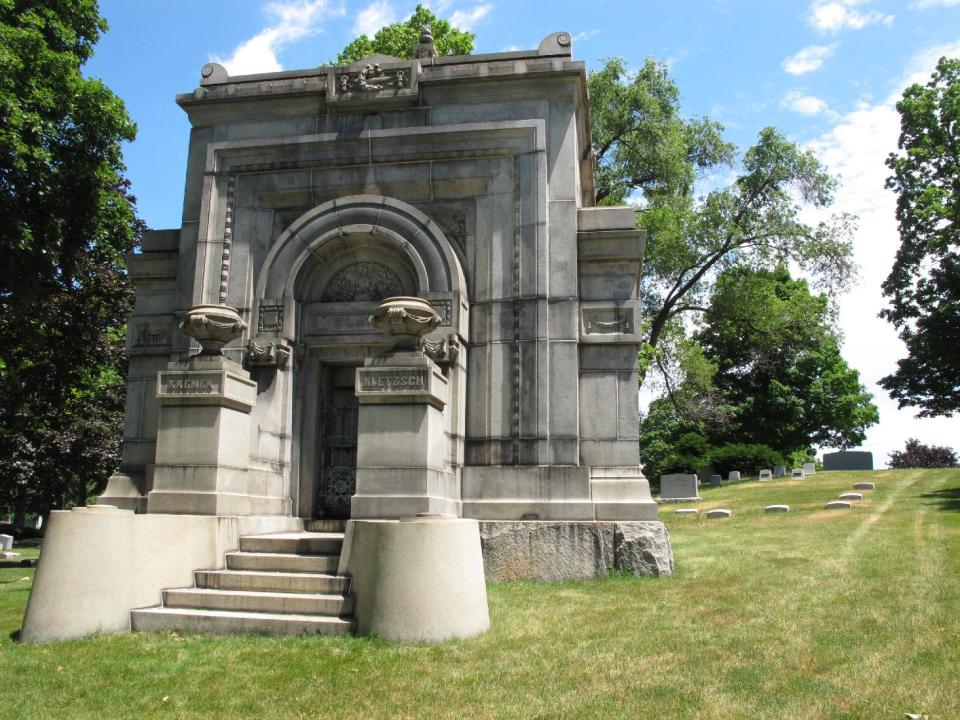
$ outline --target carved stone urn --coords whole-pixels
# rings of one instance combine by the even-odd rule
[[[397,296],[384,299],[370,317],[369,322],[374,329],[393,336],[392,349],[414,351],[419,349],[421,337],[440,325],[441,319],[429,301],[415,297]]]
[[[200,343],[203,355],[222,355],[222,349],[224,345],[241,336],[247,326],[235,309],[224,305],[212,304],[201,304],[193,307],[185,313],[181,321],[180,326],[184,333]]]

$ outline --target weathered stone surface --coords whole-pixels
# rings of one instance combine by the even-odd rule
[[[699,512],[699,510],[695,508],[682,508],[676,510],[674,514],[683,515],[697,515]]]
[[[827,503],[824,507],[829,510],[849,509],[852,507],[852,503],[848,501],[838,500]]]
[[[803,470],[806,476],[811,476],[816,474],[816,468],[815,463],[803,463]]]
[[[672,575],[674,566],[669,534],[662,522],[656,521],[616,522],[614,532],[614,566],[616,570],[642,576],[651,576]]]
[[[13,536],[5,534],[0,534],[0,550],[6,551],[7,550],[11,550],[13,545]]]
[[[694,500],[700,500],[698,477],[694,474],[677,473],[660,476],[660,499],[664,502],[672,502]]]
[[[739,481],[741,478],[741,473],[738,471],[730,471],[728,475],[728,481]]]
[[[781,465],[775,465],[773,469],[773,477],[784,477],[786,474],[786,470],[785,466]]]
[[[722,476],[715,474],[710,476],[710,487],[720,487],[722,484]]]
[[[763,469],[759,471],[759,475],[758,480],[761,481],[769,481],[773,479],[773,475],[772,470],[768,469]]]
[[[827,453],[823,455],[823,469],[826,471],[832,471],[873,470],[873,457],[871,452],[865,451],[840,451],[832,453]]]
[[[791,508],[789,505],[783,504],[772,504],[774,505],[769,505],[764,508],[764,513],[776,513],[789,512]]]
[[[839,495],[837,499],[844,500],[862,500],[864,496],[860,493],[852,492],[847,492]]]
[[[871,482],[860,482],[852,484],[855,490],[871,490],[875,489],[875,483]]]
[[[549,581],[593,578],[604,574],[614,566],[614,522],[601,522],[480,521],[480,533],[486,579],[496,581],[527,579]]]
[[[640,575],[663,575],[672,573],[673,565],[669,535],[660,521],[610,522],[480,521],[480,532],[486,578],[495,581],[527,579],[550,581],[601,577],[614,569]]]
[[[732,516],[732,511],[728,509],[718,508],[707,511],[706,516],[709,519],[713,519],[728,518]]]
[[[5,559],[14,559],[20,557],[21,555],[20,553],[9,551],[5,551],[0,554],[0,558]]]
[[[791,479],[805,479],[805,474],[803,468],[794,468],[791,473]]]

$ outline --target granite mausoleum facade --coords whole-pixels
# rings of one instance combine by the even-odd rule
[[[235,515],[289,515],[305,518],[388,518],[427,512],[490,520],[655,520],[658,514],[638,465],[637,347],[640,342],[637,289],[644,239],[629,208],[595,208],[585,66],[570,59],[570,35],[555,32],[536,51],[408,60],[380,56],[349,66],[230,78],[220,65],[205,65],[199,88],[176,99],[192,123],[182,227],[149,233],[129,266],[138,297],[129,332],[130,370],[123,462],[100,502],[147,512]],[[441,320],[425,337],[421,357],[380,365],[391,338],[367,323],[379,302],[394,295],[427,299]],[[219,357],[199,355],[196,341],[180,328],[186,318],[195,324],[234,322],[238,331]],[[236,319],[205,317],[199,306],[234,308]]]

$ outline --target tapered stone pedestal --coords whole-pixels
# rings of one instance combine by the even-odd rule
[[[356,390],[359,405],[356,490],[351,502],[352,519],[377,518],[396,518],[424,513],[460,516],[460,499],[455,476],[444,468],[447,445],[444,411],[447,401],[447,381],[436,364],[422,352],[410,351],[367,360],[365,366],[357,369]]]
[[[249,414],[256,401],[256,385],[240,365],[220,355],[197,355],[184,362],[169,363],[168,369],[159,373],[157,391],[160,407],[153,489],[148,495],[148,512],[207,515],[267,515],[284,513],[285,503],[279,498],[263,497],[251,494],[248,482],[250,423]]]

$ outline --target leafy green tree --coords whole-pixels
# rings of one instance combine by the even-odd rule
[[[116,466],[122,423],[124,361],[121,334],[133,297],[124,273],[124,254],[134,248],[141,230],[123,174],[120,143],[132,140],[136,131],[121,102],[99,80],[83,78],[80,69],[105,26],[94,0],[0,1],[0,218],[0,397],[0,507],[41,512],[85,500]]]
[[[412,58],[414,45],[419,42],[422,26],[430,25],[438,55],[463,55],[472,53],[475,34],[454,28],[448,21],[440,19],[428,9],[418,4],[412,16],[404,22],[396,23],[381,28],[371,39],[365,35],[360,36],[351,42],[338,54],[337,64],[349,64],[374,54],[385,54],[400,58]]]
[[[718,277],[698,340],[708,357],[718,363],[715,385],[733,411],[728,424],[716,428],[710,437],[715,443],[731,442],[767,445],[783,455],[815,445],[847,447],[861,443],[867,428],[879,421],[878,411],[855,370],[849,367],[841,356],[829,302],[823,294],[811,294],[806,281],[792,279],[784,267],[772,271],[731,268]]]
[[[943,57],[927,85],[915,84],[906,89],[896,108],[901,115],[900,154],[891,154],[886,163],[893,172],[886,185],[898,194],[897,213],[901,243],[892,270],[882,286],[891,306],[880,313],[897,328],[909,355],[898,361],[897,370],[879,382],[901,406],[919,406],[921,416],[948,416],[960,410],[960,226],[960,60]]]

